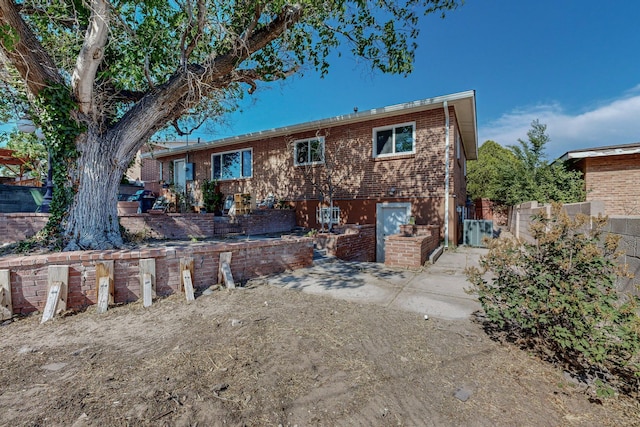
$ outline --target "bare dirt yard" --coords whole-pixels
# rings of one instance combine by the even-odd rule
[[[232,291],[216,291],[188,304],[178,295],[158,300],[147,310],[139,303],[111,308],[106,314],[97,315],[94,308],[40,325],[38,315],[0,326],[0,426],[279,426],[352,426],[611,426],[640,425],[640,404],[625,397],[598,401],[591,391],[573,382],[557,369],[516,348],[491,341],[479,325],[469,321],[426,320],[417,314],[335,300],[325,297],[263,285]]]

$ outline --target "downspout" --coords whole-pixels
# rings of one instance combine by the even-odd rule
[[[450,140],[449,131],[450,121],[447,102],[445,99],[443,105],[445,116],[445,173],[444,216],[444,248],[448,250],[449,236],[449,183],[450,179],[449,164]]]

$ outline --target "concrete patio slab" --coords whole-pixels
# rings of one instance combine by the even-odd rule
[[[322,294],[337,298],[355,302],[374,304],[414,312],[431,317],[453,320],[465,319],[481,308],[479,303],[475,297],[466,293],[465,289],[469,287],[464,271],[469,266],[478,265],[479,257],[487,253],[486,249],[459,247],[454,250],[445,251],[436,264],[428,266],[418,271],[389,268],[379,263],[345,262],[338,260],[321,263],[312,267],[260,278],[261,282],[289,289],[294,289],[314,294]]]

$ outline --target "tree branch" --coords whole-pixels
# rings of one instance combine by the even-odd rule
[[[303,7],[299,5],[286,6],[276,18],[256,31],[249,37],[245,49],[231,52],[215,58],[210,58],[201,65],[191,64],[179,70],[164,84],[151,89],[139,102],[128,111],[114,127],[109,130],[110,138],[126,141],[118,146],[116,155],[125,158],[128,153],[133,152],[167,123],[179,117],[199,103],[202,97],[214,91],[226,88],[232,83],[239,81],[234,73],[239,64],[283,34],[289,26],[293,25],[302,17]]]
[[[250,24],[246,29],[241,39],[244,44],[246,44],[250,35],[254,33],[253,32],[257,26],[261,16],[263,9],[258,3],[254,12],[254,16]]]
[[[20,4],[22,5],[17,5],[19,12],[25,15],[29,15],[31,16],[35,15],[45,17],[49,20],[57,23],[64,27],[69,29],[73,29],[79,23],[75,17],[57,16],[53,16],[43,9],[30,5]]]
[[[193,127],[192,126],[190,130],[183,130],[180,126],[177,119],[172,120],[171,125],[176,131],[179,136],[186,136],[191,134],[196,130],[200,128],[206,121],[208,117],[206,115],[197,125]]]
[[[64,83],[53,60],[48,54],[35,35],[19,14],[18,6],[13,0],[0,0],[0,25],[15,30],[15,44],[7,43],[8,34],[0,40],[0,48],[9,62],[14,66],[25,83],[29,92],[33,96],[37,96],[42,89],[53,83]]]
[[[266,76],[253,69],[238,69],[233,71],[231,77],[231,82],[239,82],[247,84],[250,86],[248,93],[253,94],[257,88],[256,81],[261,81],[270,82],[285,78],[296,73],[299,67],[295,67],[290,70],[280,72],[272,75]],[[228,79],[228,76],[224,76],[223,79]]]
[[[104,56],[104,48],[106,44],[108,35],[109,7],[107,2],[103,0],[90,0],[91,15],[84,42],[77,59],[76,66],[72,74],[71,82],[73,92],[78,102],[80,112],[86,114],[91,114],[94,106],[93,97],[93,89],[96,73],[101,62]]]
[[[206,22],[206,5],[204,0],[197,0],[197,30],[195,36],[191,38],[189,44],[183,51],[183,67],[187,64],[188,59],[195,48],[197,44],[203,33]],[[183,39],[192,27],[190,23],[187,29],[183,35]]]

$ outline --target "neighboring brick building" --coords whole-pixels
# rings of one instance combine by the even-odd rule
[[[466,160],[477,159],[477,134],[474,90],[376,109],[208,142],[202,142],[144,154],[143,159],[152,159],[159,162],[158,177],[190,192],[195,200],[199,200],[199,183],[205,179],[219,179],[221,191],[226,194],[249,193],[258,201],[272,195],[278,200],[285,201],[295,208],[299,225],[317,229],[316,208],[325,194],[325,204],[330,175],[334,204],[341,209],[341,223],[377,224],[378,261],[384,260],[384,236],[398,232],[398,225],[414,217],[416,224],[437,224],[441,226],[441,237],[448,236],[451,243],[457,244],[461,236],[461,224],[466,211]],[[444,155],[448,149],[448,162]]]
[[[581,150],[569,151],[558,159],[564,161],[570,168],[582,171],[585,183],[586,195],[586,201],[604,201],[604,210],[606,215],[640,215],[640,163],[640,143],[599,147]]]

